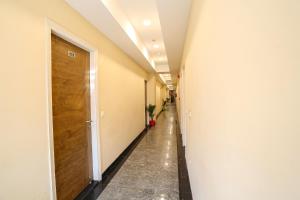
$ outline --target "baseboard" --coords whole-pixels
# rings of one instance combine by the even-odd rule
[[[177,127],[176,128],[177,143],[178,163],[178,168],[179,188],[179,192],[180,200],[192,200],[192,193],[190,185],[189,177],[187,167],[185,155],[185,147],[183,147],[182,140],[182,136],[179,125],[178,121],[176,120]]]
[[[145,135],[147,131],[146,127],[129,145],[118,157],[103,173],[102,176],[102,180],[104,180],[114,175],[121,167],[124,162],[125,162],[132,152],[136,147]]]
[[[92,181],[78,196],[73,200],[86,200],[88,199],[88,195],[89,197],[93,192],[95,188],[100,183],[97,181]]]
[[[94,181],[88,186],[86,188],[83,192],[79,194],[77,198],[74,200],[97,200],[97,199],[109,183],[114,176],[119,170],[143,138],[146,134],[148,129],[146,127],[129,145],[104,172],[102,175],[102,180],[99,182]]]
[[[156,121],[164,110],[163,109],[157,114],[156,119]]]

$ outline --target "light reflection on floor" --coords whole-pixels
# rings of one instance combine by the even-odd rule
[[[177,154],[175,127],[175,119],[176,115],[174,106],[169,106],[166,111],[162,113],[158,120],[156,127],[150,130],[130,156],[100,196],[98,200],[147,200],[179,200],[178,177]]]

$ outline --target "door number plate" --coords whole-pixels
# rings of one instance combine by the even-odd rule
[[[75,52],[68,50],[68,56],[72,58],[75,58],[76,55]]]

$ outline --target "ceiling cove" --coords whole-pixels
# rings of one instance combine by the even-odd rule
[[[165,84],[171,89],[174,89],[174,82],[179,69],[182,55],[189,10],[191,0],[97,0],[87,0],[83,1],[73,0],[66,0],[67,3],[76,10],[92,24],[103,33],[117,45],[150,73],[155,73],[161,80]]]

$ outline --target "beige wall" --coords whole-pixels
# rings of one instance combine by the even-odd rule
[[[147,107],[150,104],[155,105],[156,103],[156,79],[154,75],[152,74],[150,74],[148,78],[147,85]],[[147,121],[149,124],[150,116],[149,118],[149,114],[148,112],[147,119],[148,117]]]
[[[166,98],[170,98],[169,91],[168,87],[166,90]]]
[[[156,82],[156,114],[158,115],[161,110],[162,110],[162,106],[163,102],[166,98],[166,85],[162,84],[158,79]]]
[[[104,117],[101,122],[101,140],[102,172],[144,128],[144,80],[149,75],[134,62],[66,4],[63,0],[29,0],[25,1],[9,0],[2,0],[0,8],[0,21],[1,27],[0,38],[1,48],[0,53],[1,57],[0,78],[0,96],[1,100],[0,111],[0,189],[0,199],[17,200],[21,199],[32,200],[45,200],[50,199],[48,130],[47,126],[46,67],[46,18],[51,19],[73,34],[97,48],[99,53],[100,108],[104,113]]]
[[[260,0],[223,1],[219,0],[201,1],[194,0],[183,62],[186,67],[187,109],[192,112],[188,124],[187,147],[187,159],[190,178],[194,200],[300,200],[300,194],[300,96],[300,25],[300,1]]]
[[[180,101],[181,95],[180,91],[181,87],[179,80],[176,87],[176,92],[177,96],[176,99],[176,107],[178,115],[178,119],[182,118],[181,117],[181,103]]]
[[[136,65],[132,63],[121,62],[115,58],[116,54],[114,54],[112,58],[106,57],[104,61],[107,67],[103,66],[102,72],[103,76],[100,75],[100,107],[105,113],[101,123],[101,141],[102,163],[102,172],[108,167],[145,127],[145,100],[144,81],[146,78],[145,73]]]
[[[164,100],[165,100],[167,96],[166,89],[166,85],[163,85],[160,81],[156,76],[151,74],[148,79],[147,86],[147,94],[148,104],[151,104],[156,105],[155,114],[158,115],[162,108],[163,99]]]
[[[161,97],[162,101],[166,100],[167,96],[167,86],[165,85],[164,84],[161,88]]]
[[[150,104],[155,105],[156,103],[156,78],[155,76],[151,74],[148,79],[147,86],[147,97],[148,101],[147,99],[148,104]]]
[[[158,81],[156,84],[156,115],[158,115],[161,110],[161,85]]]

